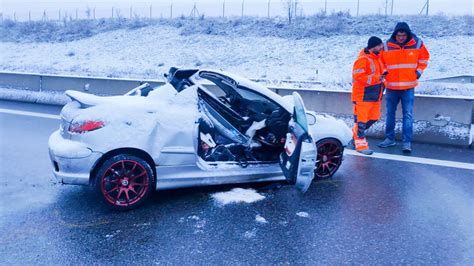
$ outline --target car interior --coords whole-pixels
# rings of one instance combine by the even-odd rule
[[[281,106],[264,96],[237,84],[232,80],[222,75],[210,72],[199,72],[200,78],[210,82],[210,84],[203,82],[198,90],[200,112],[204,114],[199,123],[199,140],[198,155],[205,161],[211,162],[222,161],[234,161],[245,167],[252,162],[274,162],[278,160],[279,155],[283,150],[291,114]]]

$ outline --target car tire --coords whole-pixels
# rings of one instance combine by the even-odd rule
[[[111,208],[122,211],[136,208],[143,203],[154,190],[154,174],[148,162],[136,156],[125,154],[116,155],[106,160],[99,168],[95,177],[96,183],[96,188],[104,202]]]
[[[320,140],[316,143],[317,149],[317,160],[315,170],[314,172],[315,176],[314,178],[315,180],[328,178],[332,176],[336,173],[342,162],[344,148],[340,141],[333,138],[328,138]]]

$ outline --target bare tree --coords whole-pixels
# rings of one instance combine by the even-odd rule
[[[87,19],[90,19],[91,17],[92,10],[91,9],[88,5],[85,11],[85,12]]]
[[[382,6],[384,10],[385,14],[386,17],[388,15],[388,11],[389,5],[388,0],[383,0],[383,2]]]
[[[296,13],[297,0],[282,0],[284,4],[284,8],[286,13],[287,13],[288,19],[288,23],[291,24],[292,20],[293,20]]]
[[[119,20],[123,20],[123,18],[124,18],[120,9],[115,9],[115,14],[117,19]]]

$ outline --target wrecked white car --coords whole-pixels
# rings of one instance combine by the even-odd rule
[[[314,177],[323,178],[332,176],[341,165],[344,147],[351,138],[351,131],[344,123],[329,116],[323,116],[306,111],[302,99],[298,94],[282,97],[263,86],[244,78],[221,71],[190,69],[172,69],[168,75],[168,81],[164,86],[154,87],[145,84],[122,96],[101,97],[76,91],[65,92],[73,100],[65,105],[61,112],[62,121],[59,129],[49,138],[49,149],[55,175],[62,183],[94,185],[101,194],[105,202],[112,207],[121,210],[134,208],[140,204],[155,190],[219,184],[285,180],[306,192]]]

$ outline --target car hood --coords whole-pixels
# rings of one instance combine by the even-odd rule
[[[333,138],[337,139],[345,146],[352,138],[352,132],[350,128],[345,124],[343,120],[339,119],[327,114],[316,114],[316,123],[310,126],[310,130],[312,135],[316,142],[324,138]]]

